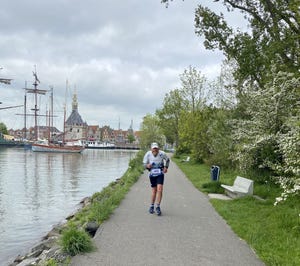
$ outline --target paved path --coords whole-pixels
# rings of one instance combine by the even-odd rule
[[[146,171],[134,185],[109,220],[103,223],[97,232],[94,241],[98,250],[91,253],[75,256],[71,261],[71,266],[122,266],[132,265],[141,266],[159,265],[182,266],[199,265],[208,266],[212,265],[217,266],[247,266],[264,265],[245,242],[239,239],[225,222],[216,212],[209,202],[208,197],[195,188],[175,164],[171,162],[168,174],[166,175],[163,199],[161,206],[162,210],[162,216],[148,213],[150,197],[150,187]]]

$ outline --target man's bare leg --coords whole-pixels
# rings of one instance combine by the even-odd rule
[[[162,199],[163,189],[163,185],[159,184],[157,185],[156,200],[156,204],[160,205]]]
[[[151,204],[154,204],[157,196],[157,187],[152,187],[151,202]]]

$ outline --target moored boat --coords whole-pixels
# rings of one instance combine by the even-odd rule
[[[36,143],[32,144],[32,151],[37,152],[48,152],[67,153],[81,153],[84,149],[84,147],[80,146],[74,146],[55,144],[49,144],[51,145],[45,144],[41,144]]]
[[[86,141],[85,143],[85,147],[89,149],[113,149],[115,148],[115,144],[113,143],[108,142],[92,141]]]
[[[24,146],[24,142],[20,140],[16,140],[11,136],[5,135],[0,132],[0,146],[11,147],[22,147]]]

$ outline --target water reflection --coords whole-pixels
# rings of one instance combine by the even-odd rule
[[[56,224],[65,218],[68,214],[72,212],[81,199],[94,193],[100,190],[118,177],[122,176],[128,167],[129,159],[137,152],[133,151],[99,150],[87,150],[80,154],[72,154],[34,153],[29,150],[17,149],[10,148],[6,149],[0,148],[0,261],[0,265],[6,265],[8,260],[21,253],[27,252],[29,248],[50,230]]]

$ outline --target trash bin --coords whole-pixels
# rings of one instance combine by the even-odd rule
[[[214,164],[211,168],[211,180],[214,181],[218,181],[219,179],[220,171],[220,167],[218,166],[214,166]]]

